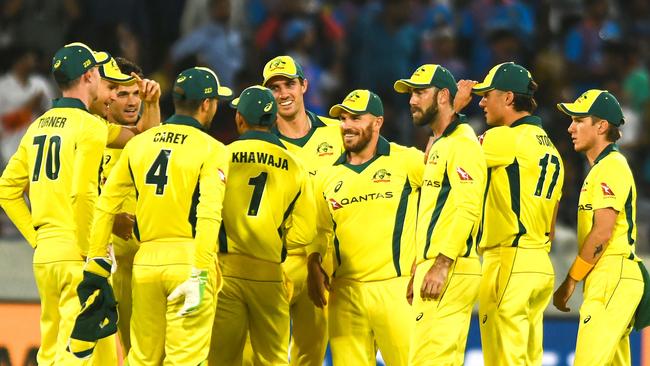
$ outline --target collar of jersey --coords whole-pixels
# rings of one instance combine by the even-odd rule
[[[75,98],[61,97],[63,98],[58,98],[53,100],[53,108],[76,108],[81,109],[85,111],[87,111],[86,107],[81,100]]]
[[[542,121],[540,117],[532,115],[528,115],[521,118],[515,121],[510,127],[514,127],[525,124],[534,125],[541,127],[542,127]]]
[[[274,126],[271,131],[281,139],[289,142],[295,145],[302,147],[307,143],[316,130],[317,128],[326,126],[327,125],[320,120],[317,115],[310,111],[306,111],[308,117],[311,123],[311,128],[306,135],[300,138],[290,138],[283,135],[280,132],[277,128],[277,126]]]
[[[449,124],[442,134],[443,137],[447,136],[454,132],[459,125],[465,123],[467,123],[467,117],[463,114],[461,114],[457,113],[454,120]]]
[[[619,149],[618,147],[615,143],[611,143],[601,152],[595,160],[594,162],[594,166],[596,164],[612,152],[615,151],[619,151]]]
[[[282,143],[278,137],[274,134],[270,132],[254,130],[248,130],[239,137],[239,140],[260,140],[265,141],[278,146],[284,149],[287,149]]]
[[[355,172],[360,173],[374,161],[381,156],[388,156],[390,153],[390,145],[388,141],[384,137],[380,135],[378,139],[377,146],[376,154],[372,158],[366,162],[358,165],[354,165],[347,162],[347,151],[342,154],[333,165],[340,165],[342,164]]]
[[[166,120],[163,124],[169,124],[184,125],[194,127],[201,130],[204,130],[204,126],[200,124],[197,120],[190,116],[174,114]]]

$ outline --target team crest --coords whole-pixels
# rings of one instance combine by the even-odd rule
[[[612,190],[606,183],[602,182],[600,185],[602,190],[603,196],[610,197],[614,197],[615,195],[615,194]]]
[[[428,160],[428,164],[437,165],[439,158],[437,151],[433,151],[429,153]]]
[[[587,190],[587,188],[588,182],[585,181],[581,189],[581,192],[586,192]]]
[[[345,104],[345,101],[349,101],[353,103],[357,102],[361,97],[357,91],[354,91],[347,96],[344,102]]]
[[[385,169],[379,169],[373,176],[373,182],[390,182],[391,173],[390,173]]]
[[[330,202],[330,206],[331,205],[333,210],[336,210],[342,208],[344,207],[334,199],[332,198],[331,197],[328,201]]]
[[[270,71],[273,71],[279,69],[283,69],[286,62],[281,59],[282,58],[278,58],[274,60],[273,60],[270,65],[269,68]]]
[[[458,167],[457,166],[456,171],[461,181],[466,182],[473,181],[473,179],[462,167]]]
[[[326,156],[333,155],[333,146],[327,143],[327,142],[323,142],[319,144],[317,148],[317,152],[319,156]]]

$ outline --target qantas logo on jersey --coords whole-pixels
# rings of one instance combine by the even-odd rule
[[[485,133],[484,133],[478,136],[478,141],[482,146],[485,137]]]
[[[317,146],[317,150],[318,156],[329,156],[333,155],[333,146],[326,142],[322,142]]]
[[[337,201],[333,198],[329,198],[328,200],[333,210],[339,209],[351,204],[356,203],[375,200],[380,199],[388,199],[393,198],[393,192],[389,192],[379,193],[370,193],[362,195],[355,196],[350,198],[342,198]]]
[[[615,197],[615,195],[611,188],[606,184],[606,183],[602,182],[600,183],[603,195],[609,197]]]
[[[288,170],[288,163],[287,159],[281,157],[277,157],[271,154],[260,152],[232,152],[232,163],[250,163],[265,164],[277,168]]]
[[[373,176],[373,182],[390,182],[391,173],[390,173],[385,169],[379,169]]]
[[[423,182],[423,186],[428,187],[440,188],[441,186],[441,182],[439,181],[435,181],[427,179],[424,179]]]
[[[589,211],[593,210],[592,205],[593,204],[579,204],[578,207],[579,211]]]
[[[473,179],[462,167],[458,167],[457,166],[456,171],[461,181],[466,182],[473,181]]]
[[[226,183],[226,176],[222,169],[218,168],[218,173],[220,180],[224,183]]]

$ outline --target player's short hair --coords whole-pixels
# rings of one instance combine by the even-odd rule
[[[514,110],[518,112],[527,112],[532,114],[537,108],[537,103],[532,95],[537,91],[538,87],[537,83],[531,79],[528,87],[531,91],[531,95],[514,94],[513,105]]]
[[[613,124],[608,122],[608,128],[605,136],[607,141],[613,143],[620,139],[622,135],[620,130],[619,127]],[[603,119],[592,115],[592,125],[594,125],[599,122],[604,120]]]
[[[192,115],[198,110],[202,103],[203,103],[204,99],[174,99],[173,102],[176,113],[188,115]]]
[[[56,83],[59,89],[63,92],[73,88],[77,86],[81,81],[81,77],[77,78],[73,80],[69,80],[61,78],[58,78],[56,74],[55,73],[54,78]]]
[[[133,72],[141,78],[145,77],[142,70],[141,67],[134,62],[122,57],[115,57],[115,60],[120,70],[124,74],[129,75]]]

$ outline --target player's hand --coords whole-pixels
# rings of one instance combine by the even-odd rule
[[[143,102],[148,103],[158,103],[161,95],[161,91],[159,83],[153,80],[140,78],[136,73],[132,72],[131,75],[135,79],[138,86],[140,96]]]
[[[308,295],[316,307],[322,308],[327,305],[327,298],[325,295],[325,290],[330,291],[329,277],[322,267],[321,264],[322,259],[320,253],[311,253],[308,259],[308,275],[307,279],[308,285]]]
[[[449,268],[454,261],[441,254],[439,254],[431,268],[426,272],[420,291],[420,296],[424,301],[431,300],[437,300],[441,294],[446,284],[449,270]]]
[[[129,240],[132,236],[132,232],[135,220],[135,216],[124,212],[115,215],[115,219],[113,224],[112,233],[117,236],[124,240]]]
[[[184,316],[193,312],[198,309],[201,303],[207,281],[208,271],[194,268],[192,268],[190,276],[186,281],[177,286],[167,298],[168,301],[174,301],[184,295],[184,304],[177,314],[180,316]]]
[[[555,292],[553,296],[553,305],[559,310],[563,312],[569,312],[570,309],[567,304],[573,293],[575,289],[577,283],[574,279],[569,276],[567,276],[565,280]]]
[[[460,80],[457,84],[458,89],[455,97],[453,103],[453,107],[454,111],[459,112],[463,110],[472,100],[472,87],[479,82],[472,80]]]
[[[88,260],[84,266],[83,273],[83,279],[77,288],[77,292],[80,303],[83,305],[91,294],[98,290],[106,289],[108,285],[108,278],[111,272],[112,261],[110,259],[102,257],[96,257]]]
[[[411,275],[408,285],[407,284],[406,298],[409,305],[412,305],[413,299],[413,289],[414,275],[415,274]]]

